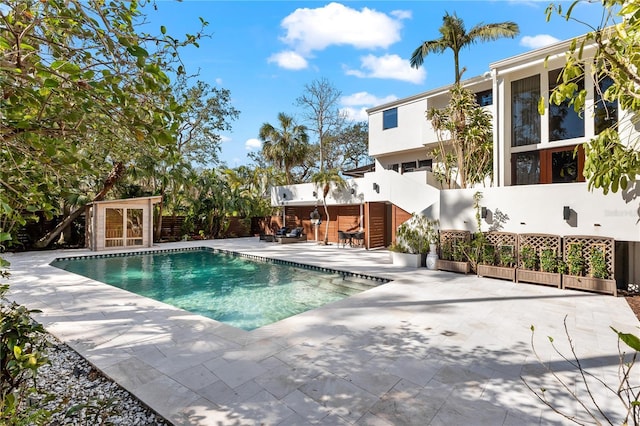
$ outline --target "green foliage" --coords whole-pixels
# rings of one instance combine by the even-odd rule
[[[489,112],[477,104],[475,94],[457,84],[450,90],[451,96],[449,103],[445,108],[439,109],[432,108],[427,111],[426,116],[435,130],[438,138],[439,146],[431,152],[441,169],[436,169],[436,176],[451,188],[459,178],[461,188],[466,188],[478,183],[484,183],[486,179],[492,177],[493,142],[492,129],[492,119]]]
[[[550,96],[550,102],[558,104],[568,100],[576,111],[583,111],[585,107],[587,88],[578,91],[573,81],[584,74],[585,64],[589,64],[592,79],[597,82],[605,78],[611,78],[612,84],[599,96],[606,102],[617,101],[620,107],[632,113],[638,113],[640,109],[640,77],[637,59],[640,54],[640,4],[636,1],[614,0],[605,0],[601,3],[603,8],[602,21],[595,26],[586,25],[589,31],[585,36],[575,39],[570,46],[567,56],[567,61],[562,73],[562,80]],[[589,189],[600,188],[605,193],[623,190],[640,175],[640,140],[635,136],[628,138],[622,143],[620,136],[621,132],[634,134],[632,128],[619,128],[617,120],[613,120],[612,127],[601,132],[585,145],[585,161],[583,173],[588,182]],[[573,9],[580,1],[574,1],[568,9],[564,10],[561,5],[550,5],[547,9],[547,20],[556,13],[567,20],[582,22],[572,16]],[[595,50],[593,54],[586,48],[591,45],[595,45]]]
[[[554,249],[546,248],[546,247],[541,250],[540,255],[540,270],[543,272],[548,272],[552,273],[557,271],[562,272],[558,270],[559,260],[556,252]]]
[[[606,261],[604,249],[598,246],[593,246],[590,251],[590,275],[595,278],[608,279],[610,275],[609,272]]]
[[[462,48],[472,45],[479,41],[490,41],[505,37],[512,38],[516,37],[519,33],[519,28],[517,24],[513,22],[507,22],[476,25],[467,32],[463,21],[454,14],[445,13],[443,19],[443,23],[439,30],[441,37],[437,39],[423,42],[419,47],[414,50],[410,59],[410,63],[413,68],[419,68],[423,63],[426,56],[430,53],[442,53],[449,48],[453,52],[455,72],[455,83],[459,83],[465,68],[460,72],[459,63],[459,53]]]
[[[481,260],[483,264],[490,265],[496,265],[496,249],[494,245],[492,244],[484,244],[482,250],[482,255]]]
[[[280,169],[284,170],[286,178],[286,185],[293,184],[292,175],[292,171],[293,167],[302,164],[307,157],[310,149],[308,139],[307,128],[303,125],[297,124],[291,116],[281,112],[278,114],[279,128],[265,122],[260,128],[259,133],[259,139],[263,142],[262,151],[263,157],[272,165]]]
[[[337,169],[330,169],[328,170],[322,170],[314,174],[311,179],[315,187],[319,190],[322,195],[323,202],[326,218],[325,227],[324,244],[328,244],[328,240],[330,217],[326,201],[326,198],[332,189],[338,191],[345,189],[347,185],[345,180],[342,177]]]
[[[524,245],[520,250],[520,257],[522,264],[525,269],[534,271],[537,270],[538,264],[538,256],[535,250],[532,246],[528,245]]]
[[[44,352],[46,346],[41,336],[44,332],[42,326],[32,320],[31,315],[37,311],[28,309],[4,298],[10,286],[0,283],[0,378],[0,424],[6,425],[37,424],[43,424],[49,415],[46,411],[30,404],[30,397],[37,392],[35,385],[35,380],[38,368],[48,362]]]
[[[515,266],[516,259],[515,254],[515,248],[510,245],[503,245],[505,246],[500,246],[498,256],[499,266],[504,267],[511,267]]]
[[[568,269],[568,274],[576,276],[583,276],[585,264],[583,253],[583,244],[579,243],[571,243],[568,247],[566,260]]]
[[[429,249],[429,245],[437,243],[438,235],[437,227],[439,222],[436,220],[432,220],[423,215],[414,213],[411,218],[400,225],[396,233],[396,239],[400,247],[404,248],[405,252],[417,254],[426,254]]]

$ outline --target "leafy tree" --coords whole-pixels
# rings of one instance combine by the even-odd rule
[[[330,170],[320,171],[312,176],[312,181],[316,187],[321,190],[323,199],[323,204],[326,216],[326,225],[324,239],[324,245],[328,244],[328,238],[330,218],[326,202],[326,198],[332,188],[335,190],[340,190],[346,188],[346,183],[345,181],[336,169],[328,169]]]
[[[346,124],[326,138],[327,141],[325,153],[325,165],[329,168],[343,169],[348,168],[356,168],[362,165],[373,161],[368,155],[368,123],[363,122]]]
[[[612,0],[602,0],[603,18],[596,28],[588,24],[589,32],[584,36],[573,40],[570,46],[566,63],[561,74],[559,83],[550,96],[549,101],[558,104],[568,100],[576,111],[584,111],[586,99],[586,88],[579,90],[575,80],[584,75],[587,62],[600,100],[596,107],[596,114],[607,110],[607,103],[617,102],[622,109],[637,114],[640,109],[640,75],[637,58],[640,53],[640,4],[636,1]],[[600,133],[584,145],[585,160],[583,173],[588,182],[588,189],[600,188],[605,194],[609,191],[616,192],[620,189],[624,189],[640,175],[640,142],[635,128],[618,128],[618,121],[613,117],[608,128],[600,129]],[[577,20],[571,15],[574,9],[580,2],[575,0],[568,9],[564,10],[561,5],[550,5],[547,9],[547,20],[556,13],[568,20]],[[636,119],[632,119],[629,127],[637,126]],[[593,54],[587,47],[591,45],[595,47]],[[606,78],[609,85],[601,84]]]
[[[465,68],[461,71],[459,65],[459,52],[465,47],[467,47],[479,41],[490,41],[505,37],[513,38],[519,34],[519,28],[517,24],[513,22],[507,22],[488,24],[478,24],[472,28],[467,33],[463,20],[457,17],[455,13],[452,15],[446,12],[443,18],[443,23],[439,30],[441,37],[433,40],[425,41],[418,47],[414,50],[410,59],[410,63],[413,68],[419,68],[423,63],[426,56],[430,53],[442,53],[449,49],[453,52],[455,73],[455,83],[459,83],[464,72]]]
[[[293,184],[291,171],[294,166],[302,164],[307,156],[309,149],[307,130],[305,126],[296,124],[293,118],[284,113],[278,113],[279,129],[268,123],[264,123],[259,130],[259,139],[263,142],[262,153],[265,159],[284,171],[286,179],[286,184]]]
[[[330,168],[327,163],[330,159],[331,146],[335,135],[339,134],[345,122],[346,118],[345,114],[340,111],[338,103],[342,94],[327,78],[322,78],[305,85],[305,91],[301,96],[296,99],[296,104],[304,109],[304,117],[309,129],[316,134],[319,148],[319,169],[321,172],[326,168]]]
[[[456,83],[451,90],[451,99],[448,105],[442,109],[431,108],[426,114],[436,132],[440,146],[432,152],[442,168],[440,175],[443,180],[450,188],[458,177],[461,187],[466,188],[478,183],[483,183],[487,177],[492,177],[492,119],[490,113],[476,103],[475,94]],[[446,143],[450,142],[454,155],[451,155]]]
[[[268,168],[250,168],[246,166],[241,166],[234,169],[227,169],[224,171],[231,189],[239,194],[245,201],[239,214],[244,217],[262,217],[272,215],[274,209],[271,205],[270,192],[271,185],[284,183],[284,178],[281,172],[272,167]]]
[[[231,130],[229,120],[238,118],[239,112],[231,105],[229,89],[213,87],[203,81],[198,81],[192,86],[188,87],[188,80],[182,75],[175,90],[177,101],[182,103],[183,111],[178,120],[179,124],[177,132],[177,150],[184,156],[187,161],[204,165],[218,163],[218,153],[220,149],[221,137],[220,132]]]
[[[102,182],[87,199],[101,200],[125,174],[127,167],[140,156],[153,156],[174,144],[178,123],[175,118],[180,112],[180,104],[176,102],[170,86],[169,72],[180,74],[184,72],[177,53],[184,45],[195,44],[202,33],[188,34],[183,41],[169,36],[162,27],[158,36],[137,32],[137,26],[144,19],[137,2],[115,1],[111,2],[68,0],[15,0],[4,3],[0,11],[0,79],[3,83],[0,99],[0,177],[3,232],[9,234],[16,225],[25,221],[17,218],[24,212],[43,211],[48,217],[60,212],[60,198],[72,194],[69,188],[75,188],[85,181]],[[82,206],[72,212],[56,231],[39,242],[44,247],[82,211]]]

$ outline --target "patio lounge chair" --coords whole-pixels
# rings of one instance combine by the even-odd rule
[[[303,228],[299,227],[289,233],[280,236],[276,236],[277,242],[281,244],[293,243],[298,242],[307,241],[307,236],[303,232]]]

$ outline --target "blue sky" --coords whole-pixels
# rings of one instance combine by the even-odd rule
[[[207,32],[213,36],[200,41],[200,48],[190,48],[182,54],[188,72],[200,72],[199,79],[213,85],[229,89],[234,107],[240,111],[240,118],[232,122],[233,130],[223,135],[220,158],[229,168],[248,163],[247,152],[261,150],[257,132],[264,121],[277,125],[277,113],[282,112],[300,118],[301,113],[294,100],[304,93],[304,85],[325,77],[342,93],[340,106],[355,120],[365,121],[367,108],[449,84],[454,77],[452,54],[428,55],[421,70],[410,69],[409,60],[412,51],[424,41],[438,38],[443,15],[448,12],[462,18],[468,30],[477,24],[513,21],[520,26],[520,34],[517,38],[477,44],[460,52],[460,63],[468,69],[462,78],[470,78],[488,71],[489,64],[558,41],[575,37],[589,31],[584,25],[566,21],[557,15],[546,23],[545,10],[550,1],[518,1],[496,0],[472,1],[348,1],[334,2],[311,1],[158,1],[156,11],[149,7],[143,9],[151,26],[165,25],[169,34],[176,36],[197,31],[200,17],[209,22]],[[584,3],[574,9],[574,15],[591,24],[599,24],[602,11],[601,5]],[[554,2],[568,8],[570,2]]]

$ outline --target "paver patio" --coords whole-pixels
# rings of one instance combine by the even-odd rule
[[[346,424],[371,425],[459,425],[563,424],[563,419],[543,406],[524,385],[521,375],[537,386],[545,385],[556,406],[575,412],[576,404],[555,390],[559,387],[544,371],[532,353],[530,325],[536,326],[536,346],[543,360],[573,384],[579,373],[550,349],[546,336],[554,336],[556,344],[569,355],[563,324],[565,318],[578,355],[588,369],[611,384],[617,384],[618,356],[616,337],[609,327],[638,334],[640,324],[623,298],[432,271],[400,268],[391,264],[389,252],[318,245],[312,242],[283,245],[261,242],[253,238],[163,244],[157,248],[208,246],[395,279],[391,282],[357,295],[249,332],[242,330],[49,266],[54,257],[94,253],[84,250],[35,252],[2,255],[11,262],[10,297],[30,308],[44,311],[36,317],[52,333],[168,420],[179,425],[259,425]],[[613,395],[596,386],[593,393],[607,413],[620,413],[619,402]]]

